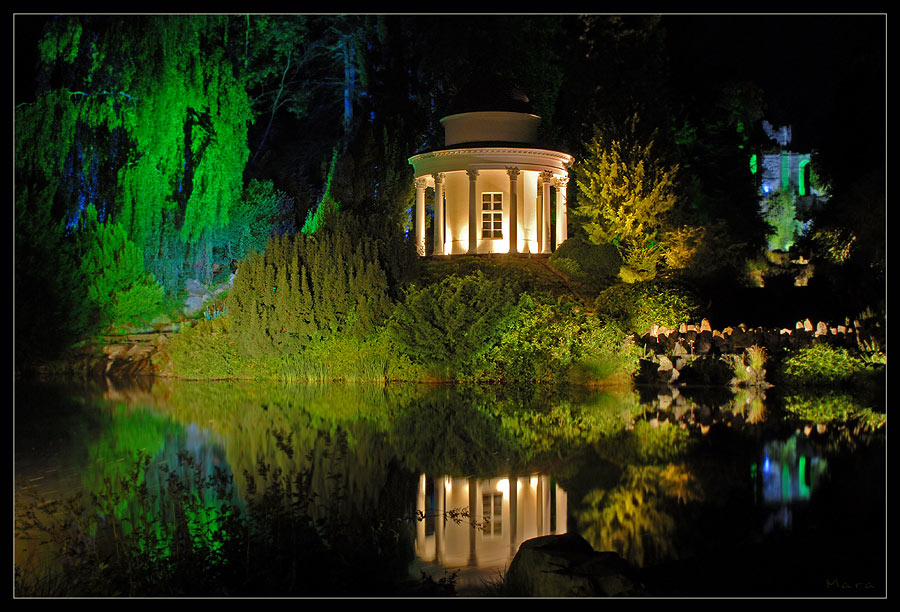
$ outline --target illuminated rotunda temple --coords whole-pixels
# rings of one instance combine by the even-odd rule
[[[445,148],[416,155],[408,159],[414,170],[416,193],[415,218],[415,236],[418,253],[426,256],[425,217],[426,190],[432,188],[434,194],[433,255],[505,253],[549,253],[567,239],[567,217],[566,194],[568,170],[574,159],[570,154],[535,147],[540,117],[530,113],[503,111],[458,112],[441,119],[445,136]]]

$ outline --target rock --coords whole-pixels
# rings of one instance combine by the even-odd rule
[[[669,409],[673,403],[673,399],[671,395],[665,394],[657,394],[657,403],[658,409],[664,411]]]
[[[657,372],[660,381],[667,383],[673,382],[678,379],[680,373],[675,367],[671,360],[666,355],[660,355],[658,359],[659,365]]]
[[[636,580],[636,570],[615,552],[596,552],[579,534],[569,534],[543,536],[523,542],[510,565],[505,580],[512,593],[519,596],[540,597],[585,597],[642,595],[644,588]]]
[[[199,313],[202,308],[204,301],[202,296],[193,296],[186,299],[184,309],[184,313],[189,316]]]
[[[703,332],[698,335],[694,345],[694,351],[696,354],[703,355],[707,354],[712,349],[712,336],[707,332]]]

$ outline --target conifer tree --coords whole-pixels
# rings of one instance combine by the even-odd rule
[[[652,235],[666,227],[666,215],[677,203],[675,178],[678,166],[664,167],[653,157],[653,142],[646,145],[630,145],[616,139],[605,143],[596,135],[587,147],[589,155],[576,166],[577,184],[579,191],[579,206],[576,211],[589,238],[596,244],[624,244],[641,242],[646,235]]]
[[[678,165],[666,166],[654,154],[652,140],[645,144],[634,141],[628,142],[618,139],[604,140],[598,133],[587,145],[587,156],[575,166],[576,182],[579,191],[578,204],[574,211],[589,239],[596,244],[613,244],[618,248],[625,263],[620,274],[627,282],[653,279],[662,254],[659,235],[670,227],[669,216],[678,201],[676,180]],[[631,122],[633,136],[636,117]]]

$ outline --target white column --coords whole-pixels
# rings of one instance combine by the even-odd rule
[[[435,186],[434,223],[434,238],[433,255],[443,255],[445,238],[444,231],[444,207],[443,184],[443,174],[437,173],[433,175]]]
[[[434,561],[438,563],[442,561],[444,554],[444,529],[446,518],[445,512],[447,511],[446,504],[446,484],[447,476],[442,476],[434,478],[434,488],[437,506],[436,510],[435,525],[435,550]]]
[[[517,532],[518,510],[518,477],[511,474],[508,478],[509,486],[509,506],[506,519],[508,526],[508,531],[510,538],[510,553],[514,556],[518,549],[519,537]]]
[[[543,189],[542,194],[541,242],[541,253],[548,254],[551,252],[550,245],[550,190],[552,179],[552,174],[548,171],[543,171],[541,175]]]
[[[509,177],[509,189],[510,193],[509,202],[509,213],[508,217],[509,229],[509,246],[508,253],[517,253],[517,181],[520,170],[514,167],[507,168],[507,169]]]
[[[558,248],[567,238],[567,189],[568,177],[559,177],[556,182],[557,192],[556,217],[557,221],[556,230],[556,247]]]
[[[427,180],[424,176],[415,178],[416,197],[415,214],[415,241],[417,253],[421,256],[425,256],[425,191],[427,184]]]
[[[478,245],[478,231],[479,227],[478,218],[478,212],[480,208],[480,202],[478,202],[477,183],[478,169],[471,169],[466,171],[469,178],[469,224],[468,233],[469,237],[468,254],[476,254]]]
[[[426,509],[425,505],[426,497],[426,475],[422,472],[419,477],[416,500],[416,506],[417,514],[424,516]],[[417,520],[416,527],[416,549],[419,555],[425,555],[426,546],[425,520]]]
[[[479,481],[474,477],[468,477],[468,483],[469,505],[470,516],[473,520],[480,521],[483,516],[483,508],[480,504],[481,498],[481,487]],[[478,529],[468,529],[469,535],[469,556],[467,565],[471,567],[477,567],[478,563],[478,556],[477,552],[478,546],[479,536]]]
[[[550,480],[549,476],[543,474],[539,476],[539,501],[541,512],[540,535],[545,535],[551,533],[550,526]]]

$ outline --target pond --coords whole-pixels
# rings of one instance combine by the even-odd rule
[[[191,566],[193,594],[173,585],[175,594],[296,595],[503,595],[501,576],[523,541],[546,534],[577,532],[597,550],[614,550],[637,568],[650,596],[884,596],[886,592],[886,420],[880,412],[833,409],[853,399],[819,394],[797,400],[724,390],[632,389],[603,390],[415,385],[305,385],[147,380],[82,384],[17,382],[15,404],[16,563],[35,595],[64,593],[67,586],[32,577],[58,575],[53,546],[65,543],[76,565],[100,549],[110,556],[128,541],[141,549],[137,558],[174,559]],[[90,517],[97,503],[99,520],[81,534],[60,516]],[[264,524],[252,530],[233,517],[254,517]],[[205,557],[191,552],[188,541],[205,543]],[[61,505],[80,493],[82,505]],[[255,560],[234,565],[235,553]],[[128,595],[120,585],[104,595]],[[73,541],[89,552],[72,552]]]

